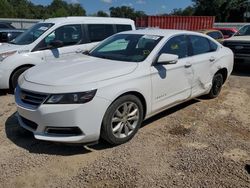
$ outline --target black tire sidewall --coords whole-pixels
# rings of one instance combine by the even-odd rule
[[[11,78],[10,87],[11,90],[14,90],[18,83],[18,79],[20,75],[28,69],[31,67],[23,67],[19,69],[14,72]]]
[[[213,77],[213,83],[211,84],[213,84],[209,94],[210,99],[211,98],[215,98],[220,94],[223,84],[223,78],[222,74],[218,73]],[[214,88],[216,84],[216,80],[219,79],[221,83],[220,86],[221,84],[219,91],[216,93],[214,93]]]
[[[106,112],[103,119],[101,133],[101,137],[108,142],[113,145],[119,145],[127,142],[134,137],[140,127],[143,120],[143,107],[141,101],[136,96],[132,95],[126,95],[124,96],[123,96],[114,101],[109,107]],[[115,110],[122,104],[126,102],[133,102],[138,106],[139,110],[139,118],[138,123],[132,134],[125,138],[118,138],[113,135],[111,125],[111,121]]]

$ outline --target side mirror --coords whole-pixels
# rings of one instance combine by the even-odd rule
[[[176,64],[178,61],[178,57],[179,59],[178,55],[170,54],[168,54],[164,53],[160,55],[157,61],[158,64]]]
[[[59,40],[54,40],[56,41],[52,41],[49,43],[52,48],[55,49],[53,48],[58,48],[63,47],[64,43],[63,42]]]

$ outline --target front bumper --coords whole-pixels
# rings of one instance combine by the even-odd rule
[[[93,142],[98,141],[100,134],[101,126],[103,117],[106,110],[110,103],[108,100],[95,96],[93,100],[89,102],[84,104],[54,105],[43,104],[38,107],[39,108],[33,109],[28,106],[22,103],[17,94],[16,95],[17,113],[19,124],[24,128],[32,132],[33,132],[35,138],[41,140],[57,142],[72,143],[89,143]],[[47,132],[47,127],[58,128],[70,128],[72,127],[81,129],[81,134],[77,135],[51,134]],[[29,122],[34,125],[32,126],[26,122]]]

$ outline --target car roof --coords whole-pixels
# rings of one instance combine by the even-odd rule
[[[92,23],[113,23],[122,24],[126,23],[130,24],[134,24],[134,21],[130,19],[126,18],[120,18],[102,17],[93,17],[78,16],[74,17],[66,17],[50,18],[43,21],[41,22],[58,24],[63,23],[72,23],[76,22],[85,23],[91,22]]]
[[[180,30],[164,29],[154,29],[148,28],[146,29],[134,30],[122,32],[124,34],[137,34],[148,35],[152,35],[163,36],[163,37],[171,35],[180,34],[189,34],[202,35],[196,32],[184,30]]]

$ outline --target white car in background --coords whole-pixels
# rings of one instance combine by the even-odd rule
[[[122,31],[135,30],[135,25],[133,20],[121,18],[83,17],[64,17],[60,18],[56,18],[48,19],[38,23],[8,44],[0,45],[0,89],[7,89],[9,88],[14,89],[17,83],[18,78],[24,71],[33,66],[42,63],[51,61],[70,56],[82,55],[82,52],[90,50],[101,41],[114,34]]]
[[[143,120],[148,118],[168,108],[201,95],[208,95],[211,99],[218,96],[224,83],[232,72],[233,66],[233,52],[208,36],[194,32],[171,30],[160,30],[141,30],[124,32],[110,37],[101,43],[86,56],[70,60],[66,59],[59,62],[44,63],[28,70],[19,79],[19,84],[16,89],[15,96],[18,112],[18,119],[21,126],[34,133],[35,138],[49,141],[73,143],[89,143],[98,141],[100,137],[115,145],[127,142],[136,134]]]

